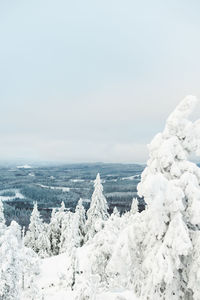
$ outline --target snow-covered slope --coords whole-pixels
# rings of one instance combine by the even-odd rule
[[[57,256],[54,256],[44,259],[41,260],[41,271],[40,276],[38,279],[38,286],[42,289],[49,288],[47,287],[57,286],[61,285],[62,281],[62,279],[65,275],[66,274],[67,262],[67,255],[64,253]]]
[[[76,295],[77,297],[76,291],[67,290],[65,282],[65,277],[67,273],[66,269],[67,269],[68,256],[64,253],[59,255],[44,259],[41,259],[40,270],[40,275],[37,280],[37,285],[41,292],[41,300],[76,300]],[[132,291],[124,290],[119,288],[114,290],[102,292],[103,293],[97,293],[92,300],[139,300],[134,295]],[[30,298],[24,293],[22,300],[33,300]],[[84,260],[84,255],[82,256],[83,260]]]

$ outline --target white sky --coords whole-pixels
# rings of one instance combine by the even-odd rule
[[[200,56],[200,21],[199,16],[200,2],[183,0],[173,1],[149,1],[121,0],[81,1],[54,0],[16,1],[0,1],[0,107],[1,111],[0,122],[0,160],[48,161],[79,162],[87,161],[122,162],[145,162],[147,158],[146,145],[156,133],[162,130],[168,115],[182,98],[188,94],[193,94],[200,97]]]

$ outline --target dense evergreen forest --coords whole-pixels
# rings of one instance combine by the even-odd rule
[[[105,195],[109,205],[109,212],[111,213],[115,205],[121,213],[129,210],[133,199],[136,195],[136,189],[137,185],[140,180],[140,175],[145,166],[134,164],[106,164],[98,163],[96,164],[75,164],[51,166],[28,165],[16,166],[2,166],[0,169],[0,198],[4,203],[6,220],[8,225],[13,219],[23,226],[27,227],[34,202],[38,202],[38,208],[44,220],[48,223],[51,214],[52,208],[60,207],[62,200],[68,210],[74,211],[78,201],[81,197],[83,200],[83,205],[87,211],[93,190],[93,182],[98,172],[100,172],[104,186]],[[139,210],[143,210],[143,202],[141,198]]]

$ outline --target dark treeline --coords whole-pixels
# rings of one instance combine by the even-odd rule
[[[44,167],[36,166],[29,169],[23,168],[11,167],[7,168],[3,167],[0,168],[0,196],[4,203],[6,220],[8,225],[13,218],[21,225],[27,227],[34,202],[38,202],[38,207],[45,222],[49,221],[52,208],[59,207],[62,201],[69,210],[74,211],[79,198],[83,198],[83,205],[87,211],[93,190],[93,181],[97,173],[100,171],[105,194],[109,204],[109,208],[111,213],[115,205],[121,213],[129,210],[133,199],[137,193],[137,185],[140,179],[140,175],[145,166],[129,164],[100,164],[73,164],[61,166],[50,166]],[[139,209],[143,210],[143,200],[140,201]],[[67,190],[61,188],[69,188]]]

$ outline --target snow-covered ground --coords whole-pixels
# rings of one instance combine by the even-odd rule
[[[40,187],[45,188],[57,190],[62,190],[64,192],[69,192],[70,190],[70,188],[68,187],[62,187],[48,186],[40,184],[38,184]]]
[[[70,181],[75,183],[78,182],[84,182],[86,180],[80,179],[70,179]]]
[[[113,290],[115,291],[104,292],[98,295],[97,294],[96,300],[139,300],[133,293],[132,291],[124,290]]]
[[[63,284],[66,273],[68,257],[65,253],[45,259],[41,259],[40,270],[40,275],[37,280],[37,284],[42,293],[43,300],[75,300],[76,296],[76,291],[71,291],[66,289],[64,284]],[[103,293],[97,293],[93,300],[137,300],[132,291],[125,290],[119,289],[114,289],[116,290],[101,292]],[[24,294],[22,300],[32,300]]]
[[[140,178],[140,174],[136,175],[130,176],[128,177],[124,177],[120,179],[122,180],[132,180],[139,179]]]
[[[22,195],[18,189],[11,189],[9,190],[4,190],[0,191],[0,200],[3,201],[10,201],[16,199],[16,198],[23,199],[25,198],[24,195]],[[13,192],[16,194],[13,196],[6,196],[2,195],[3,193],[8,192],[10,192],[8,191]]]
[[[40,271],[41,271],[40,275],[38,279],[38,284],[41,289],[49,288],[50,287],[54,286],[59,286],[61,281],[61,280],[66,273],[67,264],[68,258],[66,254],[65,253],[57,256],[55,256],[44,259],[41,260]]]
[[[137,192],[131,192],[127,191],[129,192],[115,192],[105,193],[105,196],[108,197],[118,197],[129,196],[133,196],[134,197],[136,193]]]
[[[48,291],[47,289],[43,295],[43,300],[75,300],[75,296],[74,292],[70,291],[66,291],[57,287],[56,288],[52,287],[54,288],[49,288]],[[22,300],[32,300],[30,299],[25,299],[25,298]]]
[[[35,174],[31,172],[32,173],[27,174],[30,176],[35,177]]]
[[[82,201],[85,203],[90,203],[91,201],[91,199],[88,199],[84,198],[86,199],[82,198]]]
[[[67,291],[61,288],[57,287],[50,287],[49,289],[45,289],[43,295],[43,300],[76,300],[76,292],[72,291]],[[132,291],[128,291],[124,290],[126,291],[115,291],[105,292],[95,295],[97,296],[93,299],[88,299],[91,300],[139,300],[133,293]],[[29,298],[28,298],[24,295],[25,296],[21,299],[24,300],[33,300]]]

